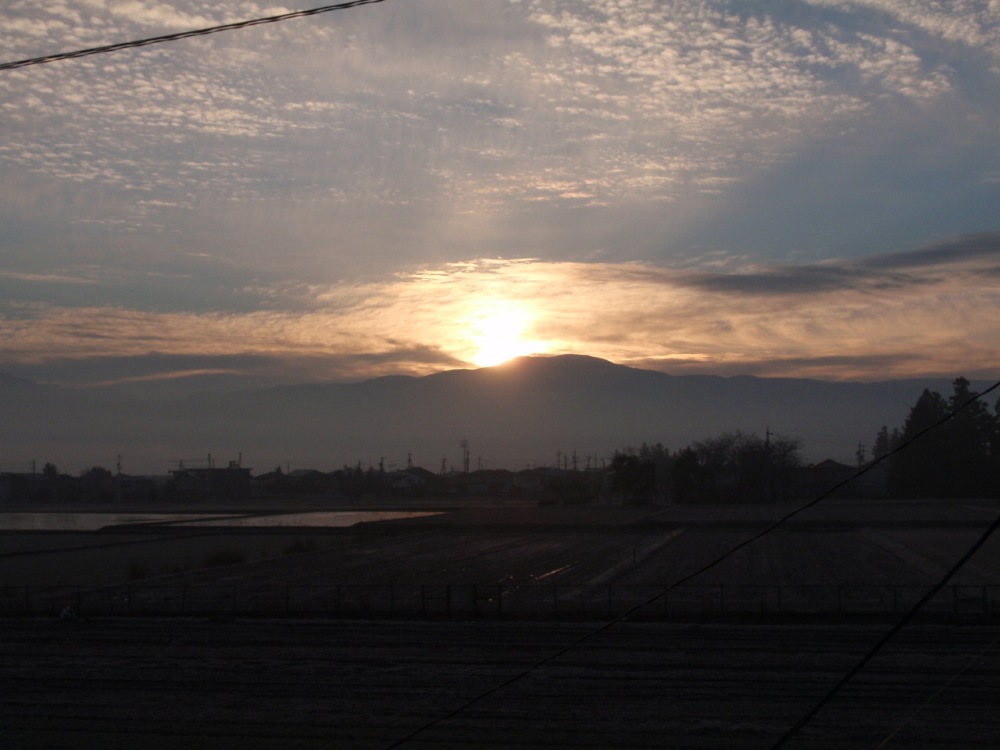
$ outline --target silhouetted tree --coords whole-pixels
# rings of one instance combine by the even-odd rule
[[[702,499],[708,494],[708,478],[702,468],[697,454],[689,445],[679,452],[675,457],[673,464],[674,493],[678,502],[690,502]]]
[[[724,433],[718,437],[695,443],[679,453],[674,463],[674,483],[678,499],[684,501],[712,500],[717,501],[762,501],[786,499],[791,492],[795,470],[799,467],[801,443],[798,439],[773,436],[766,440],[754,434],[738,431]]]
[[[96,466],[80,473],[80,491],[81,499],[85,501],[104,502],[114,500],[116,487],[114,475],[105,468]]]
[[[941,496],[943,490],[941,458],[944,452],[944,432],[927,433],[923,438],[912,443],[903,451],[891,457],[888,488],[890,496],[920,498]],[[947,403],[939,393],[925,388],[905,420],[899,442],[905,443],[943,419],[947,412]]]
[[[56,466],[50,462],[44,464],[42,472],[42,491],[47,500],[59,500],[59,472]]]
[[[671,469],[671,458],[668,450],[660,443],[651,446],[644,442],[639,449],[630,448],[616,451],[611,461],[612,489],[625,503],[636,503],[641,504],[665,501],[669,496]]]
[[[901,436],[898,428],[894,428],[890,433],[886,425],[883,425],[875,438],[873,446],[873,458],[879,458],[886,455],[895,449],[899,445]]]
[[[888,494],[893,497],[928,498],[995,496],[998,492],[998,482],[1000,435],[999,405],[992,413],[981,400],[974,400],[977,394],[971,390],[969,381],[961,376],[953,381],[953,393],[947,401],[939,393],[925,389],[909,413],[899,437],[900,444],[913,440],[905,449],[893,455],[889,462]],[[925,433],[963,404],[967,406],[936,428]]]

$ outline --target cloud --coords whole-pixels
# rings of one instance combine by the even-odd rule
[[[103,188],[126,198],[111,232],[202,223],[202,213],[240,212],[239,204],[265,203],[275,220],[291,232],[296,203],[353,210],[375,201],[384,211],[416,206],[451,228],[477,215],[473,233],[545,208],[564,226],[567,212],[635,203],[685,204],[725,192],[755,171],[790,159],[816,139],[884,119],[886,98],[946,104],[958,75],[944,46],[960,44],[962,60],[974,55],[997,62],[994,12],[971,4],[946,14],[919,3],[783,4],[638,2],[612,5],[591,0],[539,0],[511,5],[497,0],[466,14],[447,1],[355,11],[94,59],[90,62],[45,66],[0,77],[0,101],[6,124],[0,158],[7,166],[67,183]],[[128,37],[151,29],[192,28],[268,10],[262,4],[95,2],[73,17],[66,7],[17,2],[11,10],[12,20],[67,45],[73,33],[95,43],[115,27]],[[11,55],[26,49],[27,31],[6,36]],[[421,236],[422,251],[437,243]]]
[[[0,353],[5,366],[72,380],[73,362],[119,363],[124,378],[219,370],[259,372],[239,357],[262,356],[261,377],[309,380],[431,370],[470,363],[490,316],[508,305],[525,324],[524,336],[550,352],[582,351],[620,361],[735,372],[804,372],[851,378],[943,370],[949,361],[985,364],[997,335],[976,308],[995,310],[1000,105],[994,95],[1000,74],[1000,11],[994,2],[898,0],[735,2],[553,0],[399,3],[0,74],[0,255]],[[230,21],[274,11],[264,3],[106,0],[45,3],[12,0],[6,9],[0,56],[11,59]],[[160,356],[191,357],[198,361],[174,367]]]
[[[518,320],[524,345],[546,353],[584,353],[668,371],[698,371],[855,379],[982,373],[995,366],[995,351],[1000,342],[1000,300],[994,286],[999,237],[960,238],[910,254],[889,255],[881,260],[704,273],[643,264],[552,262],[537,259],[481,260],[433,266],[387,280],[272,288],[267,310],[204,313],[156,312],[118,308],[33,306],[28,313],[0,318],[0,354],[14,375],[50,373],[52,378],[111,380],[114,367],[122,368],[122,377],[166,377],[187,371],[222,370],[260,379],[319,381],[402,373],[421,374],[472,364],[493,319]]]
[[[980,273],[983,265],[1000,267],[1000,233],[981,233],[942,240],[917,250],[895,253],[869,258],[860,263],[863,267],[874,269],[895,269],[924,268],[942,265],[956,265],[967,262],[978,265]]]
[[[753,271],[722,273],[689,273],[678,281],[681,285],[705,291],[755,296],[789,296],[841,291],[884,291],[892,289],[919,288],[939,281],[934,275],[913,273],[918,270],[928,271],[938,266],[948,266],[952,276],[961,275],[974,276],[997,273],[1000,268],[1000,234],[984,233],[942,241],[921,249],[864,258],[859,260],[792,266],[766,267]]]

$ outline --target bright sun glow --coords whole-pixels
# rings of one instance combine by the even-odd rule
[[[525,311],[498,305],[488,312],[478,315],[473,326],[472,338],[475,351],[470,359],[478,366],[485,367],[496,365],[516,357],[530,354],[543,353],[547,347],[541,342],[524,340],[523,335],[532,319]]]

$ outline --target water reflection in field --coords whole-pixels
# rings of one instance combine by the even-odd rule
[[[112,526],[125,526],[137,524],[152,524],[169,523],[206,517],[200,514],[132,513],[106,513],[26,512],[0,513],[0,531],[93,531]],[[213,514],[212,518],[219,518],[219,514]]]
[[[175,526],[212,526],[245,527],[345,527],[354,525],[359,523],[420,517],[439,514],[434,512],[388,511],[329,511],[245,516],[237,517],[200,519],[196,520],[181,520],[170,525]]]
[[[93,531],[105,528],[154,524],[160,526],[262,527],[347,527],[358,523],[437,515],[433,512],[391,511],[324,511],[280,514],[248,514],[190,513],[186,514],[156,513],[112,513],[16,512],[0,513],[0,531]]]

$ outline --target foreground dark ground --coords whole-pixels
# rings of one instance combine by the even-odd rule
[[[103,748],[386,748],[594,630],[592,625],[559,623],[181,620],[114,620],[77,621],[16,619],[0,622],[0,725],[8,748],[98,747]],[[525,677],[402,744],[414,748],[641,748],[770,748],[882,634],[884,625],[753,625],[622,623],[597,634]],[[923,625],[907,629],[788,746],[802,748],[984,748],[1000,746],[1000,649],[997,626]]]
[[[288,619],[112,617],[59,617],[59,607],[0,619],[0,747],[7,748],[380,748],[771,748],[883,634],[899,614],[892,608],[880,612],[878,622],[821,614],[677,622],[623,622],[601,631],[601,621],[526,621],[451,619]],[[275,526],[263,529],[186,529],[151,525],[86,532],[0,533],[0,583],[24,599],[23,585],[80,588],[213,585],[227,592],[243,586],[430,584],[461,587],[613,585],[662,587],[720,555],[783,514],[774,506],[650,509],[468,508],[436,516],[338,529]],[[1000,583],[1000,540],[992,539],[955,579],[991,593],[979,609],[907,628],[787,746],[793,748],[1000,748],[1000,626],[991,590]],[[968,548],[998,511],[996,502],[843,503],[819,506],[698,577],[704,584],[930,586]],[[401,741],[592,632],[596,634],[530,674],[408,740]],[[228,563],[208,565],[222,551]]]

